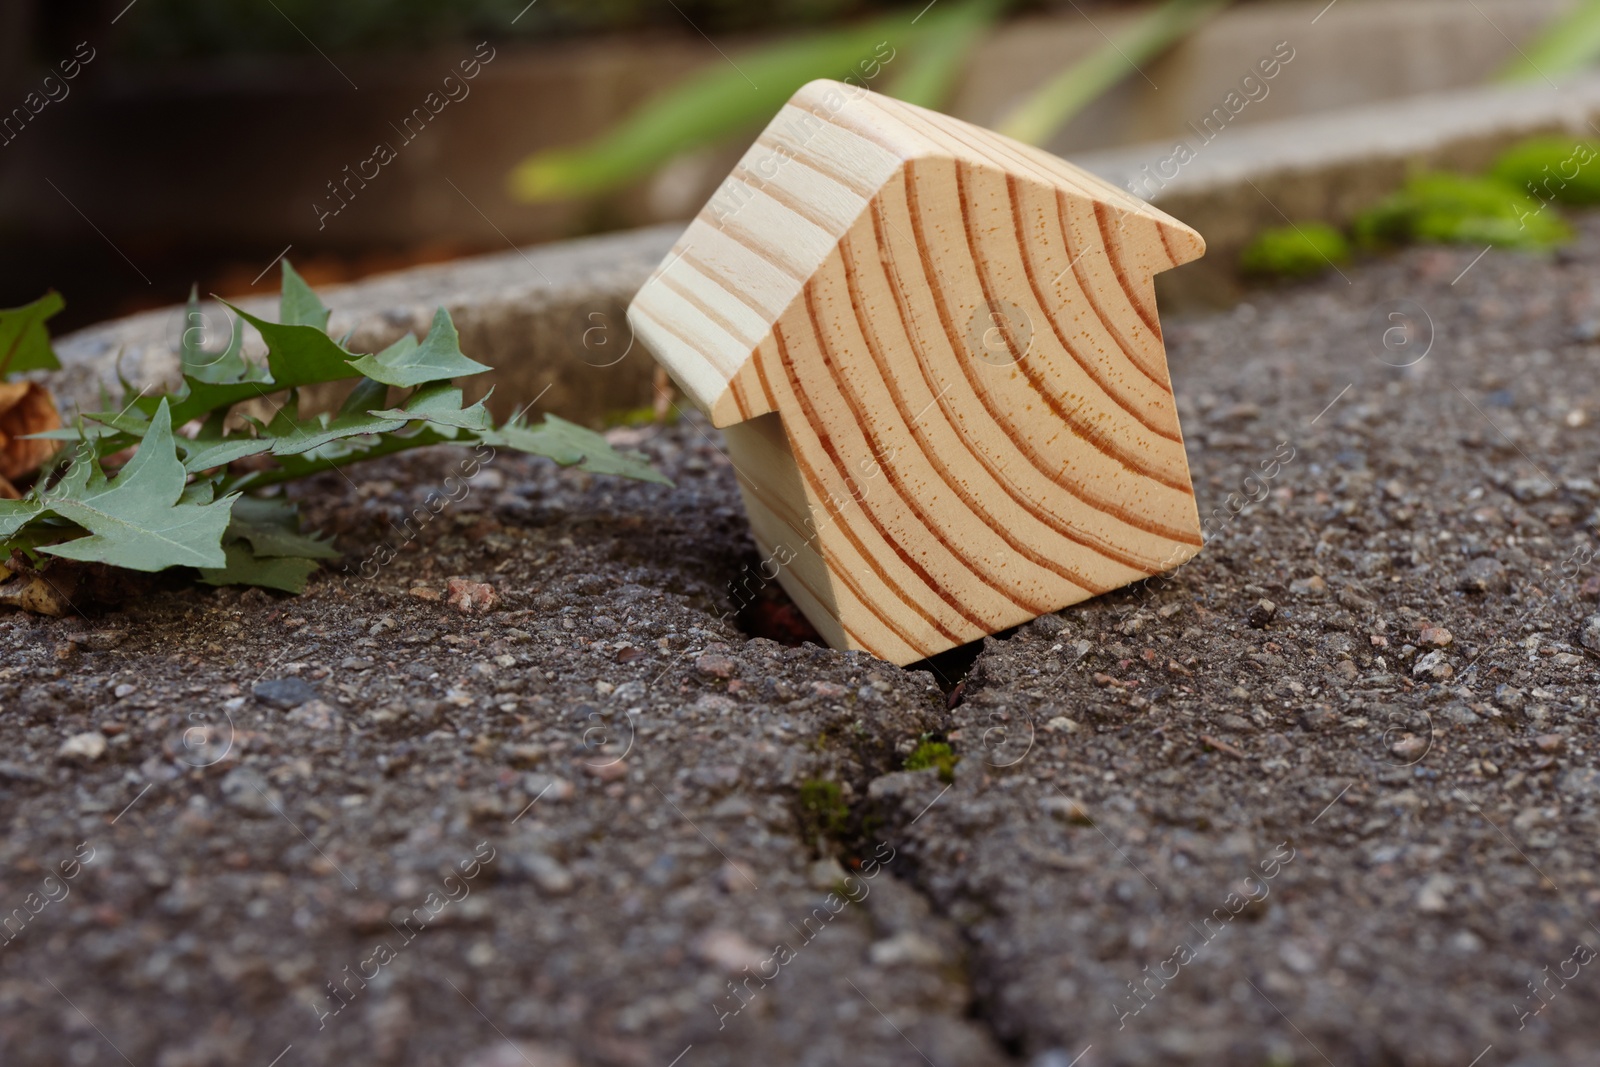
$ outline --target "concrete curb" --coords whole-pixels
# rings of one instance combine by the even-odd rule
[[[545,391],[534,412],[553,412],[576,421],[594,421],[609,411],[648,404],[655,363],[642,347],[634,346],[624,314],[627,303],[682,230],[681,224],[666,225],[419,267],[318,290],[333,312],[329,328],[335,337],[350,332],[349,347],[358,352],[375,352],[408,332],[425,333],[438,306],[448,308],[459,331],[463,350],[496,371],[464,381],[478,396],[494,385],[493,408],[503,417]],[[118,371],[137,387],[178,382],[178,347],[186,324],[183,306],[174,306],[103,323],[68,335],[55,343],[65,369],[49,379],[65,411],[74,404],[97,411],[103,383],[117,396]],[[203,307],[209,347],[221,346],[229,319],[215,304]],[[276,319],[276,295],[237,301],[247,311]],[[323,409],[340,395],[332,389],[305,392],[303,410]],[[259,360],[265,352],[253,331],[247,334],[246,353]],[[259,289],[276,291],[276,270],[260,281]]]

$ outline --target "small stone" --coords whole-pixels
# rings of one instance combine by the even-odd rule
[[[1416,895],[1416,905],[1418,910],[1426,914],[1442,914],[1448,909],[1448,897],[1455,887],[1454,879],[1444,874],[1433,874],[1426,879]]]
[[[557,803],[569,800],[575,794],[575,787],[570,780],[554,775],[539,773],[531,773],[523,776],[522,787],[531,800],[538,804]]]
[[[844,883],[847,873],[837,859],[829,856],[812,863],[809,872],[809,881],[812,888],[827,890]]]
[[[1413,667],[1412,673],[1414,677],[1427,678],[1437,681],[1443,681],[1452,678],[1455,672],[1453,666],[1446,661],[1446,654],[1442,649],[1430,652],[1418,659]]]
[[[252,686],[252,693],[259,701],[283,710],[291,709],[318,697],[318,689],[300,677],[290,676],[261,681]]]
[[[1458,586],[1461,590],[1473,593],[1488,593],[1501,594],[1509,592],[1510,583],[1503,564],[1498,560],[1488,556],[1480,556],[1467,564],[1460,572]]]
[[[729,657],[720,653],[707,653],[698,657],[696,661],[696,669],[705,676],[720,679],[729,679],[733,674],[737,664]]]
[[[1594,343],[1600,339],[1600,319],[1591,318],[1581,321],[1573,327],[1571,335],[1574,341],[1581,343]]]
[[[320,699],[313,699],[298,705],[285,716],[286,721],[293,722],[315,730],[324,730],[332,728],[338,719],[338,713],[331,705]]]
[[[1600,652],[1600,614],[1593,614],[1584,619],[1579,632],[1580,643],[1586,648],[1592,651]]]
[[[520,1040],[503,1040],[473,1051],[460,1061],[460,1067],[577,1067],[577,1060],[567,1051],[550,1045]]]
[[[1056,795],[1046,797],[1040,804],[1046,815],[1071,823],[1083,825],[1092,825],[1092,820],[1085,805],[1078,799]]]
[[[613,782],[625,778],[629,769],[625,760],[618,759],[610,762],[587,762],[582,765],[584,773],[603,782]]]
[[[1513,481],[1509,487],[1512,496],[1520,502],[1527,503],[1548,499],[1556,494],[1557,490],[1556,486],[1543,476],[1527,476]]]
[[[1407,733],[1392,744],[1390,750],[1395,756],[1409,764],[1421,758],[1428,750],[1431,742],[1428,738]]]
[[[1564,752],[1566,748],[1566,739],[1563,735],[1550,733],[1537,736],[1534,740],[1536,746],[1542,753],[1557,754]]]
[[[1453,635],[1449,630],[1441,626],[1423,626],[1418,639],[1420,644],[1437,648],[1443,648],[1449,646],[1453,640]]]
[[[1481,721],[1481,717],[1464,704],[1451,704],[1443,709],[1442,716],[1455,725],[1472,725]]]
[[[1589,767],[1573,767],[1562,774],[1557,783],[1557,790],[1564,795],[1586,798],[1600,796],[1600,769]]]
[[[1248,613],[1247,620],[1250,626],[1257,629],[1266,627],[1275,616],[1277,609],[1276,603],[1264,598],[1257,601]]]
[[[436,602],[440,599],[441,595],[437,590],[424,586],[419,585],[408,589],[408,595],[416,599],[432,602]]]
[[[1508,685],[1502,684],[1496,687],[1494,698],[1495,704],[1507,710],[1515,712],[1520,710],[1525,706],[1526,696],[1522,689]]]
[[[901,965],[938,966],[945,962],[945,954],[934,941],[913,930],[906,930],[870,945],[869,958],[874,965],[888,967]]]
[[[813,694],[821,699],[834,700],[840,699],[846,696],[849,690],[842,686],[830,682],[816,681],[811,686]]]
[[[738,704],[733,698],[716,693],[703,693],[695,702],[693,706],[696,711],[703,713],[715,715],[727,715],[737,710]]]
[[[707,931],[695,940],[691,947],[691,952],[696,958],[729,974],[737,974],[747,968],[754,972],[766,960],[767,953],[740,934],[732,930],[723,928],[714,928]]]
[[[544,746],[537,744],[508,744],[501,747],[501,756],[514,767],[528,767],[534,765],[544,758],[545,750]]]
[[[1070,734],[1075,733],[1080,729],[1079,724],[1074,720],[1065,716],[1055,716],[1046,723],[1046,729],[1056,733]]]
[[[565,896],[573,891],[576,881],[570,870],[552,857],[542,852],[532,851],[518,854],[514,861],[517,870],[531,879],[541,892],[548,896]]]
[[[66,739],[57,750],[57,758],[67,762],[86,763],[97,761],[103,757],[107,750],[107,739],[97,730],[74,735]]]
[[[1325,580],[1320,576],[1315,575],[1308,578],[1293,580],[1290,584],[1290,594],[1300,597],[1319,599],[1327,594],[1327,586]]]
[[[122,699],[136,692],[138,688],[137,685],[129,683],[122,683],[115,687],[113,694],[116,699]]]
[[[276,814],[281,808],[281,796],[260,772],[251,767],[238,767],[226,773],[220,784],[220,791],[225,802],[245,815],[255,817],[267,817]]]
[[[445,602],[462,614],[484,613],[492,609],[498,601],[498,597],[493,587],[486,583],[475,582],[462,577],[450,577],[447,583]]]
[[[727,861],[719,869],[713,879],[718,888],[727,893],[739,893],[757,887],[748,868],[733,861]]]

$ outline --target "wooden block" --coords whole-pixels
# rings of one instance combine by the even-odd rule
[[[764,563],[827,641],[903,665],[1176,566],[1200,550],[1201,534],[1154,301],[1153,274],[1201,256],[1205,244],[1195,231],[1123,191],[1037,149],[940,114],[832,81],[807,84],[784,106],[632,302],[628,321],[687,396],[723,430]]]

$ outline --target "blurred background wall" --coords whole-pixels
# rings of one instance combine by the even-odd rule
[[[323,0],[3,0],[0,4],[0,112],[15,115],[0,153],[0,307],[21,304],[53,285],[69,298],[56,331],[184,298],[191,282],[223,296],[270,290],[277,276],[265,270],[285,248],[314,285],[407,265],[688,216],[696,211],[760,127],[755,123],[716,146],[683,154],[651,175],[606,195],[537,205],[512,198],[506,176],[529,153],[584,141],[686,76],[798,34],[907,7],[861,0],[783,0],[761,4],[721,0]],[[1098,98],[1045,142],[1060,155],[1176,136],[1213,107],[1283,41],[1295,60],[1236,121],[1250,123],[1477,83],[1514,56],[1514,45],[1571,5],[1567,0],[1320,0],[1236,3]],[[967,55],[944,109],[990,126],[1050,76],[1124,31],[1149,5],[1075,0],[1016,3]],[[93,53],[68,82],[61,64]],[[374,159],[379,144],[391,146],[393,159]],[[33,114],[25,100],[50,101]]]

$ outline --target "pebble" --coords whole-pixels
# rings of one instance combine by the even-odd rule
[[[1580,629],[1579,638],[1582,645],[1591,651],[1600,652],[1600,614],[1593,614],[1584,619]]]
[[[237,767],[226,774],[219,785],[223,801],[245,815],[256,817],[269,817],[281,810],[281,795],[270,784],[262,773],[250,767]]]
[[[1247,621],[1252,628],[1263,628],[1274,618],[1278,606],[1272,601],[1264,598],[1257,601],[1248,614]]]
[[[736,668],[735,662],[729,657],[722,653],[705,653],[697,658],[695,664],[697,670],[704,676],[726,680],[732,676]]]
[[[1520,502],[1527,503],[1548,499],[1557,493],[1556,486],[1543,476],[1529,476],[1514,480],[1509,487],[1512,496]]]
[[[694,957],[729,974],[737,974],[747,968],[754,972],[767,958],[768,953],[737,932],[726,928],[712,928],[701,935],[692,943],[691,950]]]
[[[1326,595],[1327,587],[1325,580],[1320,576],[1315,575],[1308,578],[1293,580],[1290,584],[1290,593],[1298,597],[1320,598]]]
[[[1494,702],[1500,707],[1510,711],[1518,711],[1525,705],[1526,697],[1524,691],[1520,688],[1502,684],[1495,689]]]
[[[1443,648],[1449,646],[1453,640],[1453,635],[1449,630],[1441,626],[1423,626],[1418,639],[1421,644],[1437,648]]]
[[[103,757],[107,750],[107,742],[105,737],[97,731],[91,731],[74,735],[66,739],[57,750],[57,757],[63,761],[85,763],[97,761]]]
[[[567,1051],[550,1045],[518,1040],[503,1040],[473,1051],[460,1061],[460,1067],[577,1067],[577,1060]]]
[[[1566,739],[1563,735],[1550,733],[1537,736],[1534,740],[1535,745],[1542,753],[1558,754],[1564,752],[1566,748]]]
[[[541,773],[529,773],[522,778],[522,787],[531,800],[538,797],[538,804],[565,802],[575,794],[575,787],[571,781],[563,777]]]
[[[1045,797],[1040,806],[1047,815],[1071,823],[1083,825],[1092,825],[1092,820],[1085,805],[1078,799],[1056,795]]]
[[[1454,879],[1444,874],[1433,874],[1426,879],[1416,895],[1416,905],[1418,910],[1426,914],[1440,914],[1448,910],[1448,897],[1455,887]]]
[[[573,891],[576,881],[571,871],[554,858],[542,852],[532,851],[518,854],[513,861],[518,871],[531,879],[541,892],[548,896],[565,896]]]
[[[832,857],[826,857],[813,863],[809,870],[809,882],[813,889],[830,890],[844,882],[848,874],[838,860]]]
[[[1429,738],[1408,734],[1393,742],[1390,750],[1395,756],[1409,763],[1420,759],[1428,750],[1430,743]]]
[[[715,884],[725,893],[736,893],[755,888],[756,884],[748,868],[730,860],[724,863],[714,877]]]
[[[325,730],[334,727],[339,714],[332,706],[320,699],[311,699],[293,708],[285,717],[287,721],[293,722],[315,730]]]
[[[872,944],[869,949],[869,958],[873,965],[888,967],[901,965],[938,966],[945,962],[945,954],[937,943],[913,930],[906,930]]]
[[[288,710],[315,699],[319,696],[317,688],[302,678],[291,676],[260,681],[252,687],[252,693],[259,701],[283,710]]]
[[[528,743],[502,745],[500,752],[503,758],[514,767],[528,767],[534,765],[544,758],[546,751],[544,745]]]
[[[1458,586],[1461,590],[1476,593],[1489,593],[1502,594],[1509,591],[1510,583],[1503,564],[1498,560],[1488,556],[1480,556],[1467,564],[1460,572]]]
[[[621,759],[607,762],[584,762],[583,767],[584,773],[603,782],[613,782],[625,778],[629,769],[626,761]]]
[[[1446,653],[1440,649],[1428,653],[1418,659],[1413,667],[1412,673],[1414,677],[1426,678],[1438,681],[1448,680],[1454,676],[1454,668],[1446,660]]]
[[[486,583],[475,582],[462,577],[452,577],[447,581],[446,603],[462,614],[480,614],[491,610],[498,601],[498,596],[493,587]]]

